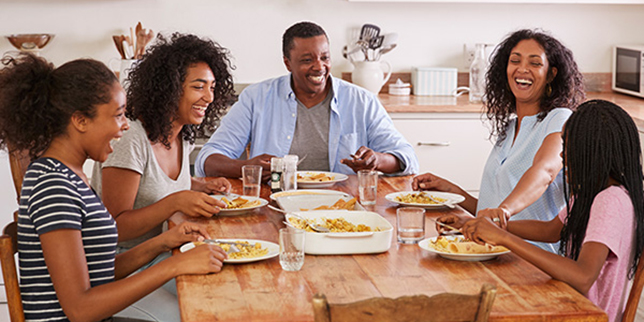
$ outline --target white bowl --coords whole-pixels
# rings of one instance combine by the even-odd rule
[[[334,219],[340,217],[355,225],[361,224],[365,224],[373,229],[380,228],[380,231],[348,233],[328,233],[306,232],[305,239],[305,254],[322,255],[355,254],[381,253],[388,251],[391,245],[393,233],[393,226],[376,212],[362,211],[332,210],[319,210],[317,211],[295,212],[295,214],[307,219],[321,218],[322,217]],[[286,213],[287,222],[290,215]]]

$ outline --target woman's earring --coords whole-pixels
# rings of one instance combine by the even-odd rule
[[[550,83],[548,83],[546,89],[546,93],[545,93],[547,97],[550,97],[552,94],[552,87]]]

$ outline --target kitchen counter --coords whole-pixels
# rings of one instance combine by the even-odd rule
[[[468,95],[462,95],[458,97],[434,96],[398,96],[386,94],[379,94],[378,96],[385,109],[390,113],[480,113],[484,110],[482,104],[470,104]],[[588,100],[595,99],[601,99],[613,102],[626,110],[634,120],[640,131],[644,132],[644,99],[613,92],[590,92],[586,94]]]

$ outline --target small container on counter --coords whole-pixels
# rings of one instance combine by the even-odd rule
[[[401,79],[397,79],[396,83],[389,84],[389,95],[409,96],[411,91],[411,84],[407,83],[404,83]]]
[[[270,183],[271,187],[271,191],[274,193],[282,191],[282,175],[284,166],[283,162],[283,158],[273,157],[271,160],[271,181]]]

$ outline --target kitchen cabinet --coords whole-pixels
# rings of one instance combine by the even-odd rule
[[[490,132],[486,122],[484,123],[479,113],[389,113],[396,128],[413,146],[420,164],[420,173],[430,172],[456,183],[469,192],[477,194],[480,187],[481,178],[484,166],[493,144],[489,139]]]

